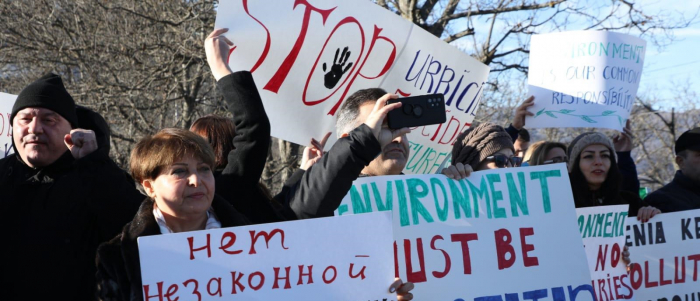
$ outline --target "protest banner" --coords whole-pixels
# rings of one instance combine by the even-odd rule
[[[396,299],[395,295],[389,294],[389,285],[394,281],[393,270],[391,218],[388,212],[339,218],[327,218],[190,232],[150,236],[138,238],[144,300],[176,300],[181,297],[188,300],[228,300],[232,299],[249,300],[378,300]]]
[[[596,294],[596,301],[629,300],[634,300],[629,278],[627,272],[626,265],[622,259],[625,243],[625,223],[628,213],[629,205],[614,205],[612,206],[599,206],[576,209],[579,231],[582,238],[592,279],[591,284]]]
[[[355,91],[367,88],[382,88],[389,92],[404,96],[441,93],[445,95],[447,121],[442,124],[415,128],[410,135],[410,155],[405,173],[434,173],[450,152],[453,141],[460,132],[469,127],[479,106],[489,71],[487,66],[408,21],[368,1],[311,0],[258,1],[226,0],[219,3],[215,28],[230,28],[226,35],[234,44],[229,57],[229,64],[234,71],[247,70],[252,72],[271,123],[273,136],[306,146],[312,137],[319,139],[327,132],[333,132],[338,111],[344,100]],[[328,147],[335,141],[337,135],[332,135]]]
[[[626,219],[626,243],[630,250],[630,258],[632,262],[629,276],[635,299],[642,301],[687,301],[700,300],[700,281],[698,272],[700,267],[700,209],[671,213],[663,213],[655,216],[646,223],[642,223],[633,217]]]
[[[395,274],[417,284],[413,292],[416,300],[444,300],[509,301],[536,299],[564,301],[594,300],[594,293],[581,238],[578,232],[573,198],[565,165],[556,164],[536,167],[499,169],[475,172],[468,178],[458,181],[451,180],[442,175],[418,175],[369,177],[357,179],[338,210],[337,215],[393,210]]]
[[[598,31],[574,31],[535,35],[531,39],[529,71],[528,75],[529,93],[535,96],[535,105],[528,110],[536,115],[526,117],[527,128],[558,127],[584,127],[607,128],[621,131],[629,117],[638,89],[644,62],[646,43],[643,39],[619,33]]]
[[[6,157],[14,152],[12,146],[12,126],[10,118],[13,105],[17,96],[15,95],[0,92],[0,159]]]

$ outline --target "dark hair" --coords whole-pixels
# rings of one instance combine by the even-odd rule
[[[524,128],[523,128],[519,130],[517,140],[520,140],[526,142],[530,142],[530,135],[528,131]]]
[[[345,100],[340,108],[336,121],[336,133],[338,137],[349,132],[353,129],[358,126],[359,123],[357,119],[359,115],[359,108],[366,103],[371,102],[375,102],[387,93],[386,91],[380,88],[371,88],[367,89],[362,89],[357,91],[352,94]]]
[[[610,158],[610,167],[606,179],[598,191],[591,191],[588,185],[587,181],[580,168],[580,163],[581,153],[575,159],[569,175],[575,202],[576,208],[602,204],[594,203],[597,198],[602,198],[605,200],[612,200],[619,197],[621,185],[621,174],[618,168],[614,152],[615,151],[608,149],[611,153]]]
[[[198,119],[191,125],[190,130],[206,139],[213,149],[215,156],[215,166],[212,166],[213,169],[217,169],[224,168],[228,163],[227,157],[230,151],[234,148],[233,143],[233,139],[235,135],[235,125],[231,119],[215,115],[207,115]]]

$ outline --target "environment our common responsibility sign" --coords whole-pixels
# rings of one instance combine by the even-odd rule
[[[415,175],[366,177],[356,180],[335,215],[357,214],[389,210],[393,211],[395,275],[416,284],[413,294],[416,300],[445,300],[510,301],[537,299],[568,301],[594,301],[594,292],[582,240],[577,225],[573,198],[565,163],[533,167],[498,169],[475,172],[465,179],[458,181],[449,179],[443,175]]]
[[[384,88],[387,92],[405,96],[441,93],[445,95],[447,121],[442,124],[414,128],[410,136],[410,153],[404,173],[413,174],[434,173],[449,154],[454,140],[458,134],[470,126],[479,106],[489,71],[489,67],[413,24],[369,1],[311,0],[251,1],[243,0],[225,0],[219,2],[215,28],[230,28],[226,35],[234,44],[229,55],[229,65],[234,71],[247,70],[252,72],[271,123],[273,136],[306,146],[312,137],[318,139],[328,132],[333,132],[338,111],[344,100],[357,90],[368,88]],[[337,135],[332,135],[328,147],[335,141]]]
[[[232,300],[387,300],[397,298],[389,292],[389,286],[394,281],[392,247],[391,215],[386,212],[337,218],[325,218],[159,235],[138,238],[144,300]]]
[[[560,127],[583,127],[606,128],[622,131],[632,109],[641,78],[646,48],[646,40],[620,33],[600,31],[572,31],[535,35],[531,37],[528,82],[530,94],[535,96],[535,105],[529,109],[534,115],[526,117],[527,128]]]

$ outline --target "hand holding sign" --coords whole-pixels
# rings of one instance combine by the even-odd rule
[[[443,174],[449,178],[455,180],[461,180],[470,176],[473,171],[472,167],[468,164],[464,164],[458,161],[455,165],[451,165],[447,167],[442,170],[442,174]]]
[[[396,278],[396,280],[392,284],[389,291],[392,293],[396,292],[398,301],[407,301],[413,299],[413,294],[409,292],[414,289],[414,284],[410,282],[403,283],[400,278]]]
[[[634,137],[632,133],[630,124],[630,120],[627,120],[625,127],[622,129],[624,130],[612,138],[616,152],[622,152],[631,151],[633,147],[633,143],[632,139]]]
[[[647,222],[653,217],[656,215],[661,213],[662,212],[658,209],[654,207],[650,206],[647,206],[640,208],[637,214],[637,220],[641,221],[643,223]]]
[[[207,61],[213,75],[217,81],[221,78],[232,73],[227,63],[226,63],[229,50],[233,43],[227,38],[223,34],[227,32],[227,27],[213,30],[205,40],[204,44]]]
[[[512,126],[519,130],[520,130],[525,126],[525,122],[526,116],[533,116],[535,115],[527,110],[534,105],[534,96],[530,96],[516,109],[515,116],[512,122]]]

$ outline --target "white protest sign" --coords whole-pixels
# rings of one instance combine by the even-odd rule
[[[404,96],[441,93],[445,95],[447,121],[443,124],[415,128],[409,136],[411,150],[405,173],[434,173],[450,151],[452,142],[460,132],[469,127],[479,106],[489,71],[487,66],[411,23],[369,1],[312,0],[252,1],[224,0],[219,3],[215,28],[230,28],[226,35],[235,45],[228,60],[232,70],[248,70],[252,72],[271,122],[273,136],[306,146],[312,137],[318,139],[328,132],[333,132],[338,111],[344,100],[357,90],[368,88],[382,88],[389,92]],[[332,134],[329,146],[337,139]]]
[[[560,127],[590,127],[615,129],[621,131],[631,111],[641,78],[647,41],[639,38],[619,33],[598,31],[574,31],[535,35],[531,39],[529,70],[528,77],[529,93],[535,96],[535,105],[528,110],[536,115],[526,117],[527,128]]]
[[[571,301],[594,300],[594,293],[582,242],[576,224],[576,215],[566,167],[561,164],[534,167],[501,169],[476,172],[466,179],[458,181],[451,180],[442,175],[422,175],[369,177],[358,179],[339,208],[338,215],[385,210],[393,210],[396,268],[396,274],[403,279],[417,284],[413,292],[416,300],[439,300],[511,301],[533,299]]]
[[[700,209],[680,212],[659,214],[655,216],[646,223],[642,223],[635,218],[628,218],[626,222],[627,245],[630,249],[630,258],[633,264],[631,267],[629,276],[635,299],[640,300],[661,300],[665,301],[700,300]]]
[[[389,285],[394,281],[392,250],[391,217],[388,212],[340,218],[327,218],[190,232],[142,237],[138,238],[144,300],[173,300],[179,297],[189,300],[229,300],[233,299],[248,300],[381,300],[385,298],[396,298],[389,291]]]
[[[627,300],[633,300],[633,294],[627,272],[626,265],[622,259],[625,242],[625,229],[624,224],[627,218],[629,205],[616,205],[612,206],[599,206],[576,209],[579,229],[585,248],[592,280],[592,286],[596,294],[598,301]]]
[[[0,159],[6,157],[14,152],[12,146],[12,130],[10,118],[13,105],[17,96],[15,95],[0,92]]]

